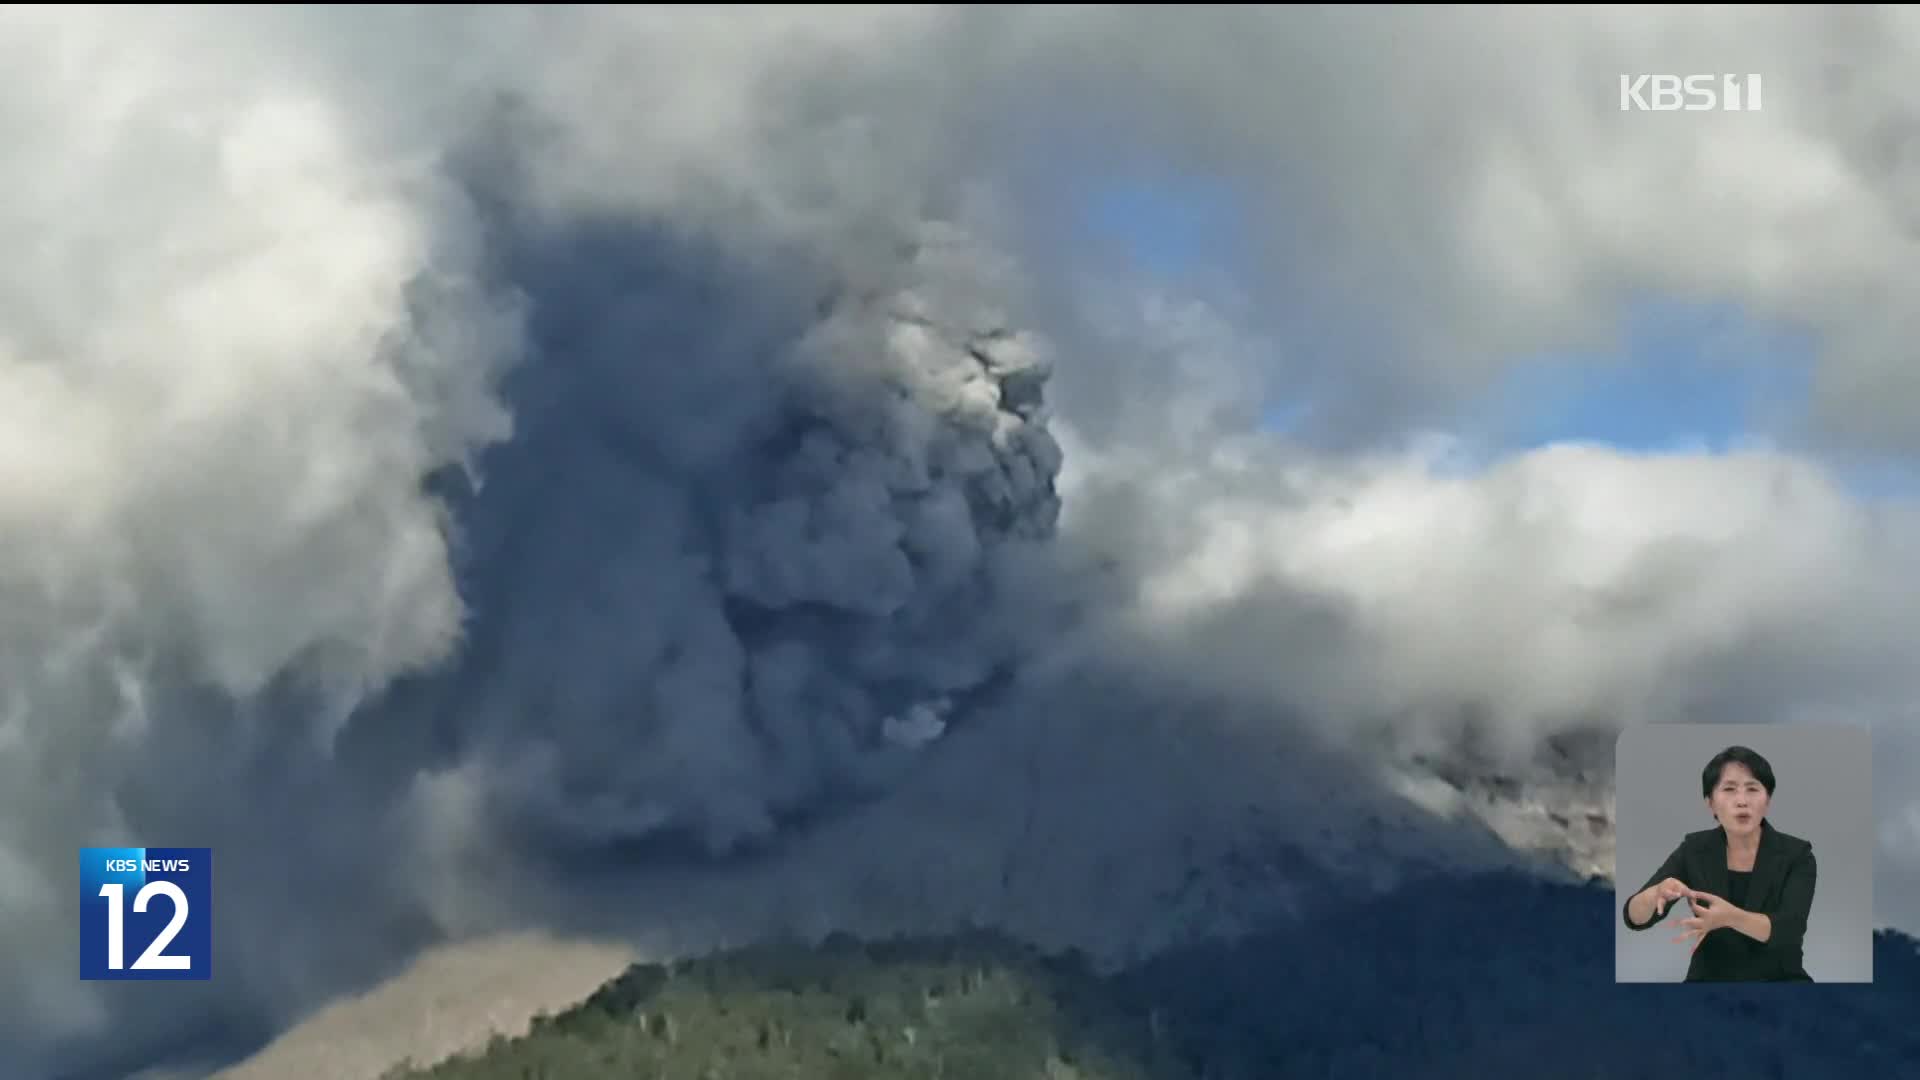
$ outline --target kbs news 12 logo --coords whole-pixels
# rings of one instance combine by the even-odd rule
[[[1619,111],[1730,111],[1760,112],[1763,104],[1763,82],[1760,74],[1623,75],[1619,75]]]
[[[83,848],[79,850],[80,918],[80,977],[84,980],[208,980],[212,974],[211,889],[212,860],[210,848]]]

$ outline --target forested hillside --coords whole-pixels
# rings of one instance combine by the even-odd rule
[[[1114,1080],[1239,1080],[1260,1077],[1482,1077],[1503,1069],[1587,1078],[1640,1077],[1667,1069],[1702,1076],[1785,1077],[1852,1072],[1886,1077],[1920,1070],[1920,942],[1888,931],[1876,936],[1874,986],[1616,986],[1613,982],[1613,893],[1606,888],[1561,886],[1500,874],[1430,884],[1237,941],[1176,950],[1132,970],[1100,975],[1075,956],[1045,956],[999,935],[984,932],[874,943],[836,937],[819,946],[765,945],[675,964],[637,966],[575,1009],[539,1023],[528,1037],[497,1041],[484,1055],[391,1075],[452,1080],[629,1077],[748,1080],[1100,1078]]]

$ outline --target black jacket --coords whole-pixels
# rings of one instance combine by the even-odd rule
[[[1816,884],[1816,863],[1809,841],[1780,832],[1763,818],[1760,842],[1743,909],[1769,916],[1771,927],[1769,941],[1761,943],[1729,927],[1709,933],[1694,950],[1685,981],[1812,981],[1803,966],[1803,943]],[[1715,896],[1727,898],[1730,882],[1726,860],[1727,839],[1723,827],[1690,833],[1634,895],[1670,877]],[[1623,919],[1631,930],[1644,930],[1660,922],[1675,910],[1689,911],[1685,899],[1674,902],[1644,925],[1634,923],[1623,904]]]

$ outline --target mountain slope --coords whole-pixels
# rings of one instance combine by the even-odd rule
[[[626,1077],[642,1066],[687,1076],[1219,1078],[1406,1075],[1474,1078],[1554,1060],[1554,1076],[1637,1077],[1677,1068],[1692,1076],[1793,1076],[1858,1070],[1865,1075],[1900,1075],[1920,1067],[1920,941],[1888,930],[1875,935],[1875,985],[1685,987],[1684,1019],[1676,1015],[1674,991],[1612,984],[1613,893],[1600,887],[1549,884],[1512,872],[1432,879],[1306,922],[1277,926],[1237,941],[1176,948],[1145,964],[1102,976],[1079,954],[1043,954],[1000,934],[978,933],[861,944],[842,935],[818,946],[766,945],[677,964],[638,966],[524,1039],[498,1040],[486,1054],[396,1076],[481,1080],[507,1076]]]

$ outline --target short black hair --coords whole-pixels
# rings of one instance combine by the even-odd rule
[[[1766,759],[1754,750],[1744,746],[1731,746],[1715,755],[1702,772],[1702,787],[1703,797],[1710,798],[1713,787],[1718,783],[1726,765],[1733,763],[1744,765],[1764,787],[1771,799],[1777,783],[1772,768]]]

